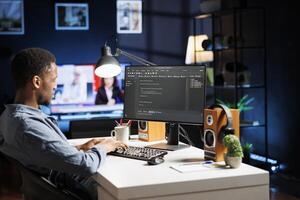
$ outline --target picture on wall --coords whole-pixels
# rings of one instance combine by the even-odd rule
[[[23,0],[0,0],[0,35],[20,34],[24,34],[24,17],[23,4]]]
[[[56,30],[88,30],[89,28],[89,15],[88,4],[86,3],[56,3],[55,6],[55,26]]]
[[[142,33],[142,1],[140,0],[117,0],[117,33]]]

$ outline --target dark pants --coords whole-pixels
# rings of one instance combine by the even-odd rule
[[[83,177],[77,175],[73,175],[61,172],[53,171],[49,175],[48,179],[59,188],[67,190],[70,192],[74,194],[83,200],[96,200],[98,199],[97,190],[97,183],[90,176],[89,178]]]

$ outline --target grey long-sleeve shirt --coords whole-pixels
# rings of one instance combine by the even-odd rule
[[[106,152],[104,148],[98,145],[87,152],[79,151],[68,143],[67,139],[58,127],[56,120],[52,117],[45,114],[38,109],[19,104],[6,105],[6,108],[0,118],[0,151],[9,156],[14,158],[19,161],[25,166],[42,174],[48,175],[52,169],[53,170],[88,177],[95,173],[100,166],[104,161],[106,156]]]

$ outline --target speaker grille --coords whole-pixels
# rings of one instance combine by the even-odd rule
[[[143,131],[147,131],[147,121],[138,121],[138,125],[139,129]]]
[[[204,136],[204,143],[206,146],[210,148],[215,147],[216,142],[216,138],[215,133],[213,130],[209,129],[207,129],[206,131],[205,129]]]

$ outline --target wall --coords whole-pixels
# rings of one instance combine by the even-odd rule
[[[134,54],[160,65],[171,64],[179,65],[184,63],[187,39],[191,29],[190,22],[190,16],[189,11],[190,1],[182,0],[166,0],[162,1],[156,0],[143,0],[143,30],[142,34],[118,34],[120,47]],[[123,60],[128,60],[125,58],[120,58]]]
[[[278,0],[272,1],[272,5],[266,4],[267,12],[267,22],[268,68],[268,106],[269,110],[268,114],[269,118],[269,124],[270,154],[285,163],[288,171],[300,177],[300,171],[299,173],[300,163],[297,153],[299,150],[300,143],[299,124],[300,115],[298,107],[300,100],[299,90],[298,88],[300,83],[299,74],[300,74],[298,49],[299,47],[299,30],[294,30],[298,23],[298,14],[297,7],[294,2],[290,0],[284,2]]]
[[[55,30],[55,26],[54,3],[57,1],[44,1],[24,0],[25,30],[25,35],[0,35],[0,48],[8,47],[15,53],[24,48],[33,47],[39,47],[47,49],[56,55],[58,65],[59,64],[91,64],[96,63],[101,51],[101,47],[115,32],[116,28],[115,1],[108,0],[94,1],[96,0],[77,1],[78,2],[87,2],[89,5],[89,18],[90,26],[89,30]],[[10,58],[1,54],[0,59],[0,103],[2,103],[5,96],[12,96],[13,94],[12,85],[9,74],[9,66]],[[62,3],[67,1],[58,1]],[[71,2],[77,2],[75,1],[68,1]]]

